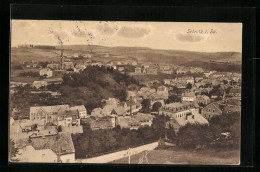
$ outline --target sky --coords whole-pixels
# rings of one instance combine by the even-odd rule
[[[11,25],[11,45],[16,46],[24,44],[45,45],[98,45],[115,47],[113,46],[136,47],[146,47],[156,49],[187,50],[189,51],[210,52],[242,52],[242,23],[223,23],[171,22],[147,22],[103,21],[84,21],[52,20],[12,20]]]

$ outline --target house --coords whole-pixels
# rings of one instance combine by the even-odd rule
[[[56,70],[60,69],[60,63],[56,63],[52,62],[53,63],[47,64],[47,68],[54,70]]]
[[[41,119],[37,120],[38,119],[30,120],[25,119],[25,120],[18,121],[20,122],[18,123],[22,131],[22,132],[26,132],[35,131],[44,130],[45,128],[45,119]]]
[[[131,64],[131,65],[136,66],[137,64],[136,60],[135,62],[134,60]]]
[[[53,71],[52,70],[48,68],[43,68],[45,69],[41,69],[40,72],[40,76],[46,76],[46,78],[52,77],[53,75]]]
[[[190,73],[201,73],[205,71],[203,69],[198,67],[194,68],[192,68],[194,67],[190,68]]]
[[[74,106],[69,109],[73,110],[77,110],[79,114],[79,117],[82,118],[87,118],[87,110],[84,105],[79,105],[81,106]]]
[[[137,129],[144,126],[151,126],[154,116],[149,114],[137,113],[136,115],[123,117],[117,117],[116,120],[116,124],[120,126],[122,128],[128,128],[132,130],[133,129]]]
[[[57,125],[60,126],[66,127],[75,126],[80,126],[80,121],[79,114],[77,110],[73,110],[69,109],[70,110],[60,111],[58,114],[58,121]],[[51,120],[50,124],[52,122]]]
[[[197,82],[199,82],[203,80],[203,77],[196,77],[195,80]]]
[[[170,65],[164,64],[165,65],[160,65],[159,68],[161,70],[168,70],[172,68]]]
[[[222,115],[224,113],[230,113],[237,112],[241,114],[241,99],[236,99],[233,98],[229,99],[223,100],[216,102],[214,102],[208,105],[202,109],[202,113],[201,115],[206,118],[213,118],[211,117]]]
[[[213,102],[202,109],[202,115],[203,117],[208,119],[214,117],[214,116],[218,116],[222,114],[224,107],[224,106],[216,102]]]
[[[164,79],[164,84],[167,85],[171,85],[171,83],[172,79]]]
[[[185,116],[187,113],[198,113],[198,108],[199,108],[197,104],[195,103],[188,102],[184,102],[180,103],[181,102],[176,102],[174,103],[167,104],[163,106],[162,106],[160,110],[159,111],[159,115],[169,116],[170,118],[179,117]]]
[[[31,136],[30,141],[32,145],[32,146],[35,150],[39,150],[50,149],[56,154],[58,158],[58,162],[63,163],[74,163],[75,161],[75,150],[71,136],[71,134],[69,133],[62,133],[64,132],[53,135],[46,136],[32,137]]]
[[[173,68],[172,70],[171,66],[160,66],[160,72],[164,74],[173,74]]]
[[[125,67],[124,69],[124,66],[117,66],[117,70],[121,72],[124,71]]]
[[[146,74],[151,75],[157,75],[157,69],[158,68],[149,66],[146,70]]]
[[[127,113],[126,109],[124,108],[125,107],[119,106],[115,108],[114,108],[111,113],[111,115],[121,116],[125,116]]]
[[[61,84],[63,80],[62,78],[47,78],[43,80],[45,81],[49,84]]]
[[[182,93],[182,95],[181,100],[184,101],[192,102],[196,100],[196,97],[194,92],[184,92],[186,93]]]
[[[241,87],[234,87],[230,89],[229,94],[230,95],[234,97],[241,97]]]
[[[212,71],[210,71],[208,72],[204,72],[204,74],[207,78],[208,77],[214,72]]]
[[[173,117],[170,121],[166,122],[166,128],[174,130],[177,135],[180,129],[180,128],[188,124],[188,123],[193,124],[208,125],[208,121],[204,117],[197,113],[193,113],[189,112],[191,113],[186,113],[185,115],[181,116]]]
[[[190,84],[194,85],[194,78],[192,77],[185,77],[186,81],[186,84],[190,83]]]
[[[73,62],[69,61],[64,61],[63,64],[64,69],[67,70],[74,70],[74,66]]]
[[[185,67],[181,66],[180,65],[177,69],[176,73],[179,74],[184,74],[188,72],[188,69]]]
[[[32,85],[32,87],[36,88],[37,89],[42,88],[40,87],[45,87],[49,84],[45,81],[34,81]]]
[[[104,117],[104,116],[103,112],[101,108],[96,108],[92,110],[91,115],[92,117],[99,118]]]
[[[164,86],[159,86],[157,89],[157,93],[160,94],[160,93],[163,94],[168,94],[168,87]]]
[[[210,98],[208,96],[204,95],[198,95],[196,98],[196,100],[198,104],[202,104],[206,105],[210,103]]]
[[[85,65],[81,64],[77,64],[74,68],[74,72],[78,73],[83,71],[86,67]]]
[[[90,119],[88,123],[90,124],[90,128],[93,130],[106,129],[111,129],[115,127],[116,125],[116,121],[115,116],[111,115],[113,116],[109,116],[102,118],[101,118],[97,120]]]
[[[135,74],[142,74],[142,70],[141,67],[136,67],[135,70]]]
[[[82,106],[78,106],[70,108],[69,105],[57,105],[55,106],[44,106],[30,107],[30,120],[32,121],[36,119],[37,120],[45,120],[45,125],[62,126],[66,127],[73,126],[80,126],[80,114],[85,117],[86,111],[82,104]]]
[[[54,106],[42,106],[30,107],[30,111],[29,118],[30,120],[39,119],[37,120],[44,119],[46,120],[47,115],[53,115],[51,114],[57,115],[59,111],[69,110],[69,105],[58,105]]]
[[[19,161],[19,162],[34,163],[58,163],[58,156],[50,149],[35,150],[31,145],[30,145],[23,148],[19,149],[16,157]]]

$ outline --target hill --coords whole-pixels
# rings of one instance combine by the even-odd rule
[[[186,51],[174,50],[166,50],[154,49],[143,47],[110,47],[94,45],[64,45],[64,53],[71,55],[75,53],[81,54],[85,54],[87,53],[92,55],[92,59],[95,60],[106,61],[122,59],[135,60],[142,63],[151,62],[160,64],[164,63],[168,64],[170,63],[178,65],[183,64],[194,61],[200,61],[207,62],[213,60],[225,60],[236,61],[241,63],[242,59],[241,53],[235,52],[217,52],[213,53],[199,52]],[[59,59],[60,53],[60,47],[56,47],[56,50],[46,49],[22,48],[12,48],[11,52],[12,62],[15,63],[20,63],[23,61],[33,60],[38,61],[55,61]],[[108,54],[108,56],[103,56],[103,54]]]

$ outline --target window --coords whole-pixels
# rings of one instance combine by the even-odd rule
[[[210,119],[210,114],[208,116]]]
[[[211,112],[211,109],[209,107],[208,111]]]
[[[215,109],[212,109],[212,112],[215,112]]]

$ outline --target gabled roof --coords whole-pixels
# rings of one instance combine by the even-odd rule
[[[125,108],[121,106],[119,106],[113,109],[113,111],[118,115],[124,115],[126,112]]]
[[[74,106],[69,109],[74,110],[78,110],[79,112],[86,111],[86,109],[84,105],[79,105],[81,106]]]
[[[184,97],[195,97],[195,93],[193,92],[186,92],[181,95]]]
[[[65,110],[69,110],[69,105],[56,105],[54,106],[42,106],[30,107],[30,114],[33,113],[38,113],[39,110],[42,110],[46,113],[50,114],[54,112],[65,111]]]

